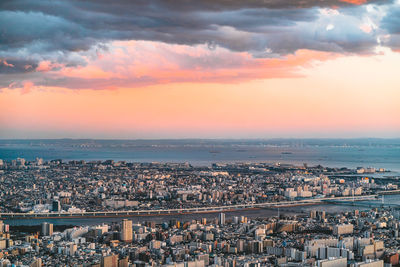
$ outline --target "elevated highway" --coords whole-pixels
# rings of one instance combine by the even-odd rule
[[[378,191],[377,194],[380,195],[395,195],[400,194],[400,190],[389,190],[387,191]]]
[[[379,195],[364,195],[366,196],[346,197],[316,198],[305,199],[294,201],[270,202],[258,203],[252,203],[221,206],[199,207],[191,208],[169,209],[139,210],[119,211],[105,211],[83,212],[78,212],[74,213],[64,212],[36,213],[0,213],[0,220],[15,219],[32,219],[55,218],[74,218],[119,217],[148,216],[180,214],[201,213],[208,213],[239,210],[263,208],[274,208],[287,207],[311,205],[327,203],[333,202],[337,204],[349,202],[375,200]]]

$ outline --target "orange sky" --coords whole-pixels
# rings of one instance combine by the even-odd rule
[[[10,1],[0,7],[0,132],[0,138],[259,138],[286,137],[400,137],[400,77],[399,72],[400,52],[400,1],[344,0],[262,1],[221,0],[205,1],[184,0],[164,1],[135,1],[115,0],[110,3],[92,0],[84,1],[52,1],[48,2],[22,0]]]
[[[44,3],[35,1],[21,0],[8,2],[0,8],[0,31],[2,38],[0,45],[0,138],[261,138],[286,137],[400,137],[400,77],[399,72],[400,52],[400,1],[345,0],[303,1],[262,0],[248,1],[196,1],[190,0],[160,1],[132,1],[116,0],[111,3],[95,1],[52,1]]]
[[[195,51],[184,46],[166,48],[193,56],[209,53],[229,62],[217,62],[223,65],[216,73],[202,64],[194,69],[185,68],[182,64],[167,60],[158,54],[141,64],[146,58],[136,58],[137,62],[130,62],[132,51],[125,54],[120,51],[99,57],[93,63],[79,69],[60,68],[54,71],[54,75],[61,72],[65,76],[78,76],[89,80],[100,77],[104,79],[134,75],[151,75],[160,81],[155,84],[128,87],[129,83],[111,88],[74,89],[28,85],[20,89],[3,88],[0,97],[1,112],[0,117],[2,138],[45,138],[49,137],[102,138],[173,138],[196,137],[222,138],[315,137],[357,137],[362,136],[399,137],[400,129],[400,79],[396,66],[400,60],[400,55],[385,48],[380,56],[341,56],[319,52],[303,51],[283,59],[254,59],[245,54],[225,51],[206,52],[199,48]],[[110,57],[119,62],[116,66],[104,68]],[[133,49],[132,44],[118,43],[128,49]],[[39,67],[48,72],[52,67],[43,65]],[[215,83],[206,81],[215,76]],[[135,68],[136,64],[141,65],[140,69]]]

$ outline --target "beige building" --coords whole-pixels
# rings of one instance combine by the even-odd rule
[[[338,258],[336,259],[331,259],[321,260],[317,262],[317,266],[320,267],[347,267],[347,259],[345,258]]]
[[[121,241],[129,243],[130,242],[132,242],[132,235],[133,237],[132,230],[132,222],[131,220],[123,219],[122,224],[121,237]]]
[[[71,243],[69,246],[69,255],[71,256],[75,255],[75,254],[77,250],[77,245],[75,243]]]
[[[337,236],[339,236],[345,234],[349,234],[353,233],[354,228],[353,224],[341,224],[339,225],[335,225],[333,228],[333,234]]]
[[[377,260],[375,261],[368,261],[359,263],[355,263],[355,267],[383,267],[384,265],[384,264],[383,260]]]
[[[101,263],[100,266],[103,267],[118,267],[118,255],[108,255],[110,256],[106,256],[101,259]]]

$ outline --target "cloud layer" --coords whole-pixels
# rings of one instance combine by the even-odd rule
[[[241,64],[247,67],[259,64],[258,58],[284,58],[299,51],[318,51],[324,53],[347,54],[370,54],[375,52],[376,45],[384,45],[396,49],[400,48],[399,27],[400,7],[398,3],[387,1],[349,0],[310,0],[300,1],[278,0],[252,0],[248,1],[230,0],[207,0],[203,1],[185,0],[150,1],[146,0],[135,1],[121,0],[113,1],[97,0],[81,1],[41,0],[37,1],[21,0],[4,0],[0,6],[0,87],[22,87],[27,80],[37,85],[61,86],[70,88],[91,87],[90,81],[81,77],[72,77],[73,70],[88,69],[90,75],[96,67],[99,74],[91,79],[93,87],[106,81],[114,86],[143,85],[159,82],[161,78],[151,72],[161,73],[157,63],[153,64],[156,71],[149,71],[148,75],[128,76],[140,71],[132,69],[132,64],[122,60],[127,57],[131,60],[133,55],[138,56],[141,52],[128,47],[125,51],[128,55],[119,54],[119,58],[122,62],[107,60],[108,65],[113,64],[117,65],[110,76],[108,68],[98,61],[101,55],[113,55],[116,50],[115,43],[120,49],[123,44],[132,45],[129,41],[136,40],[164,44],[152,52],[157,54],[165,52],[161,57],[165,60],[171,60],[168,73],[176,72],[175,64],[180,71],[191,70],[201,61],[207,62],[209,68],[220,74],[220,78],[202,74],[205,81],[228,80],[229,75],[221,74],[227,68],[224,64],[228,52],[233,60],[245,60]],[[204,59],[178,52],[182,47],[209,50]],[[246,78],[272,77],[265,68],[262,76],[257,70],[255,75],[245,75],[246,70],[237,71],[237,75]],[[168,80],[175,81],[193,80],[196,75],[186,75],[179,79],[174,75]],[[275,67],[269,73],[277,73],[277,77],[284,76],[283,72],[277,72]],[[144,54],[148,52],[148,47],[142,44],[142,48]],[[220,60],[221,51],[225,51],[224,60]],[[285,75],[293,75],[291,67]],[[178,49],[177,53],[172,52],[171,47]],[[140,69],[140,65],[135,65],[135,69]],[[280,69],[285,69],[289,63]]]

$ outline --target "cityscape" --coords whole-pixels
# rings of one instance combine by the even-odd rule
[[[1,265],[33,266],[277,266],[382,266],[399,264],[399,236],[400,204],[391,203],[390,198],[399,194],[399,179],[384,168],[360,167],[355,169],[273,163],[216,163],[209,166],[193,166],[189,163],[139,163],[122,161],[46,160],[40,158],[30,161],[22,158],[9,161],[0,160],[1,204]],[[17,223],[26,220],[31,222],[26,225]],[[386,178],[378,178],[375,174],[384,174]],[[81,225],[70,225],[71,218],[73,222]]]
[[[400,0],[39,0],[0,0],[0,267],[326,267],[400,267]]]

